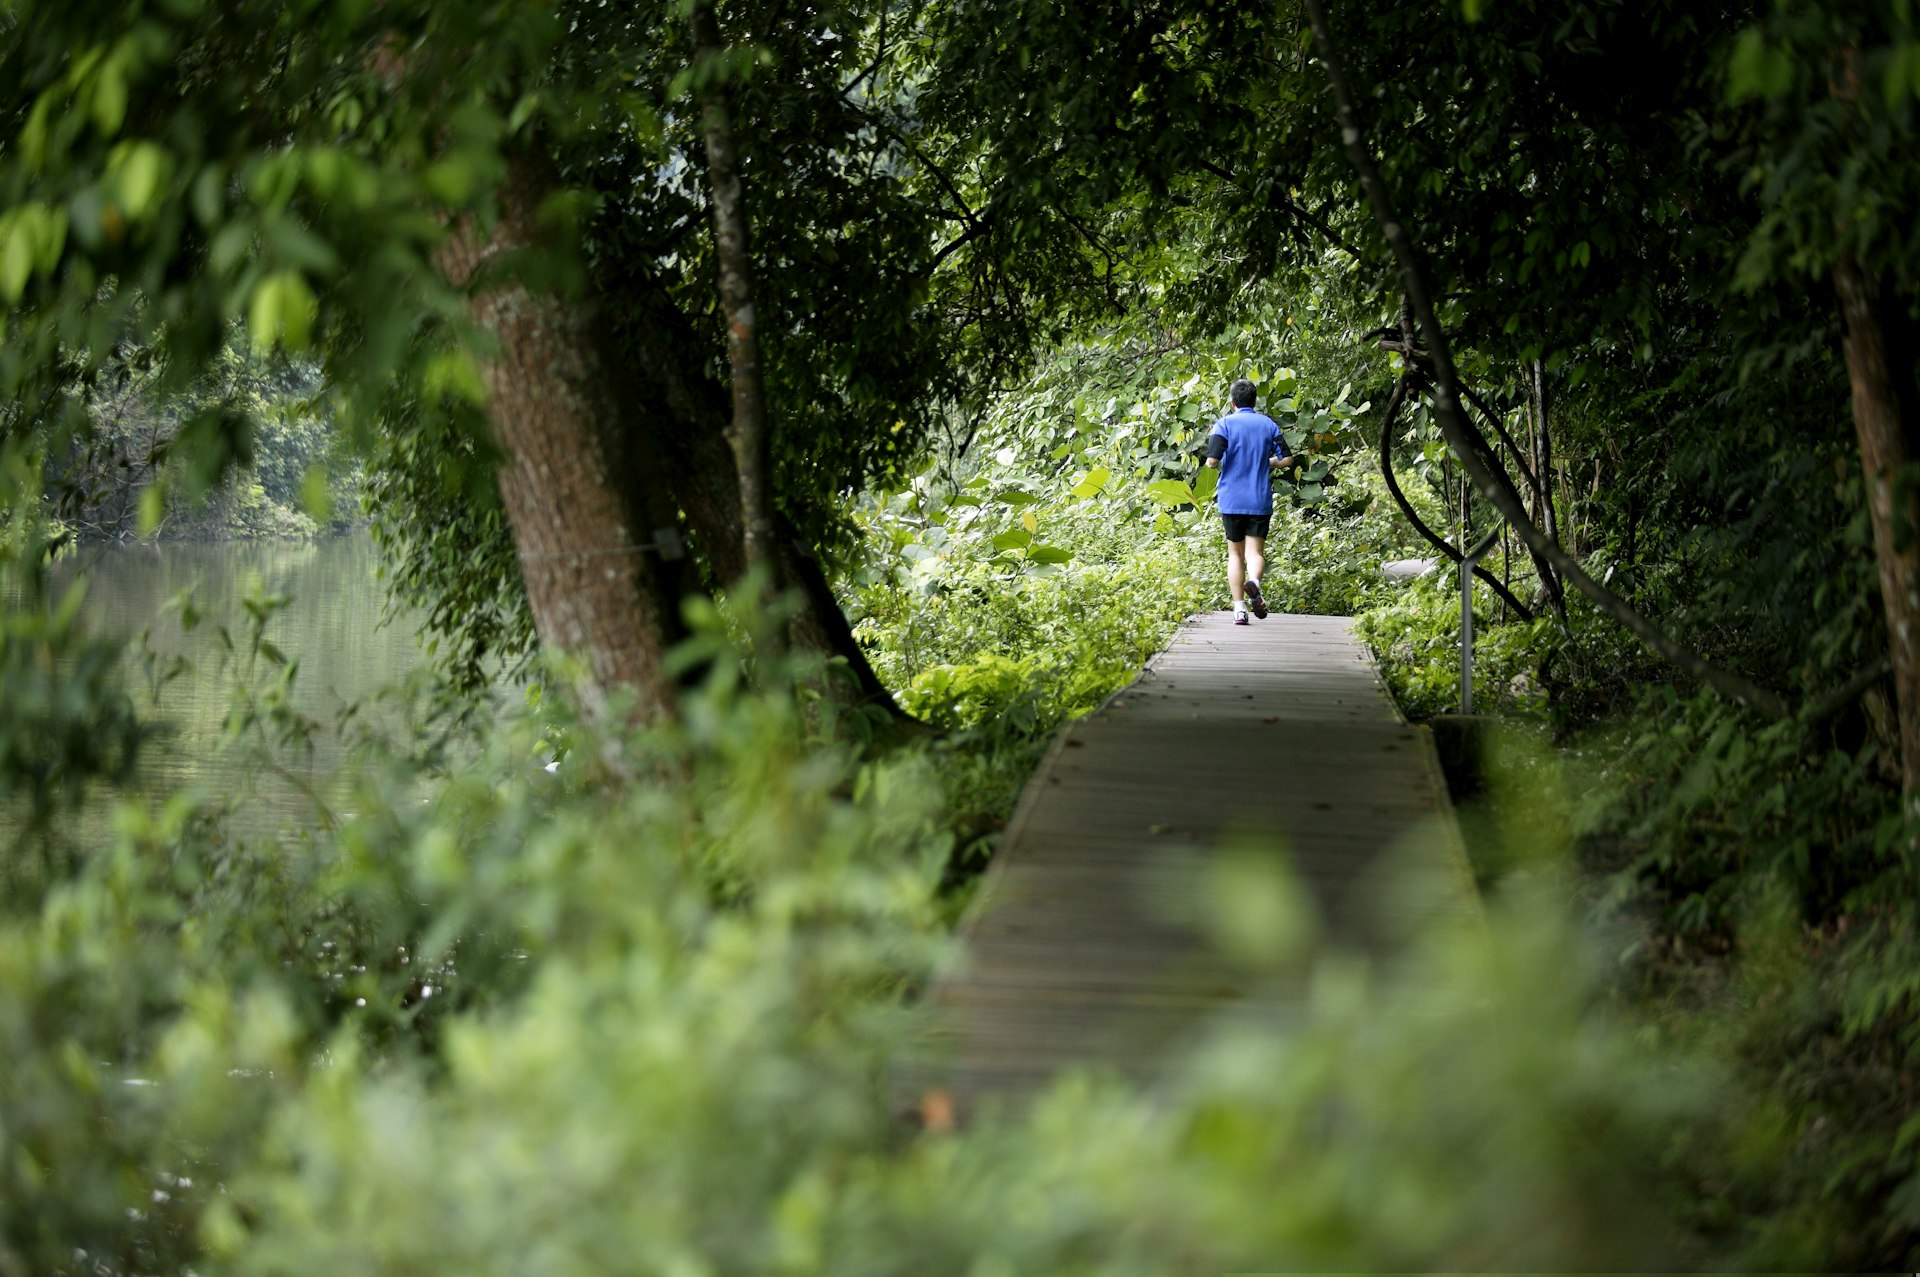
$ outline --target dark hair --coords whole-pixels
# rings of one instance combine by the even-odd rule
[[[1256,388],[1253,382],[1245,378],[1234,380],[1230,388],[1230,399],[1236,407],[1249,408],[1254,406],[1257,395]]]

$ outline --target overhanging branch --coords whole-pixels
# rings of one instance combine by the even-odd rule
[[[1393,500],[1403,516],[1420,535],[1454,564],[1462,562],[1463,554],[1449,542],[1431,529],[1413,508],[1397,482],[1392,463],[1392,429],[1410,388],[1410,379],[1404,376],[1396,382],[1385,409],[1380,436],[1379,455],[1382,477]],[[1532,619],[1533,613],[1512,594],[1506,585],[1483,567],[1476,564],[1475,576],[1484,582],[1511,608],[1523,618]]]
[[[1784,697],[1733,672],[1713,664],[1684,647],[1587,574],[1581,566],[1531,523],[1510,484],[1500,484],[1474,445],[1486,446],[1460,410],[1457,377],[1446,336],[1438,322],[1417,251],[1393,210],[1386,188],[1365,140],[1344,71],[1336,53],[1322,0],[1305,0],[1317,46],[1335,100],[1343,147],[1359,178],[1381,230],[1399,266],[1404,288],[1428,347],[1436,376],[1434,404],[1441,430],[1472,481],[1534,551],[1538,552],[1605,614],[1627,628],[1662,657],[1728,697],[1777,719],[1793,713]]]

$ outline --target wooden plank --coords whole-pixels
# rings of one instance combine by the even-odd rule
[[[1298,1015],[1296,993],[1256,988],[1212,953],[1196,925],[1208,903],[1208,868],[1221,845],[1264,847],[1287,859],[1321,914],[1325,942],[1388,955],[1425,916],[1472,907],[1455,828],[1426,732],[1404,724],[1346,618],[1274,616],[1242,628],[1216,612],[1191,618],[1129,688],[1057,736],[1023,795],[966,929],[966,959],[928,990],[932,1016],[924,1051],[895,1076],[896,1101],[908,1110],[928,1087],[945,1089],[962,1114],[1032,1091],[1062,1067],[1108,1068],[1146,1080],[1158,1075],[1167,1043],[1187,1039],[1224,1015]],[[1383,874],[1416,871],[1384,892]]]

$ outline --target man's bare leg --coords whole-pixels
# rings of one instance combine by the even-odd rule
[[[1246,578],[1245,543],[1228,541],[1227,546],[1227,566],[1228,580],[1233,604],[1236,610],[1244,607],[1244,583]]]
[[[1269,609],[1260,580],[1265,564],[1263,549],[1264,538],[1250,536],[1246,538],[1247,548],[1244,552],[1247,570],[1244,580],[1244,594],[1254,616],[1258,618],[1264,618],[1269,615]]]

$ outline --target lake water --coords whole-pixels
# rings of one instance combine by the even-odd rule
[[[56,592],[82,573],[88,584],[83,613],[93,631],[129,638],[128,689],[144,713],[167,725],[168,736],[144,750],[140,767],[142,788],[160,795],[191,785],[215,801],[237,801],[237,831],[258,834],[312,817],[302,786],[324,786],[343,759],[346,747],[333,726],[343,706],[365,703],[424,664],[414,617],[386,618],[386,592],[377,577],[378,555],[369,538],[362,535],[314,542],[167,543],[147,546],[90,546],[62,563],[54,577]],[[262,636],[298,666],[289,705],[322,725],[309,748],[278,748],[273,753],[282,777],[244,768],[221,741],[239,677],[245,674],[250,630],[245,600],[278,595],[289,600],[269,617]],[[138,654],[144,644],[166,665],[183,658],[184,671],[151,696]],[[187,591],[201,618],[190,632],[169,602]],[[257,687],[271,682],[278,668],[256,659],[250,680]],[[228,657],[220,638],[224,626],[239,652]]]

